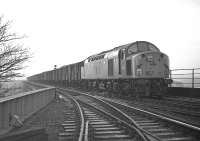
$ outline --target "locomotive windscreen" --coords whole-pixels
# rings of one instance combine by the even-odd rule
[[[139,41],[132,44],[132,45],[128,47],[127,52],[128,55],[135,54],[139,52],[151,51],[155,52],[159,52],[159,49],[154,45],[148,42],[144,41]]]

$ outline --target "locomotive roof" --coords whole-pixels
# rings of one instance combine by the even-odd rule
[[[137,44],[137,46],[142,43],[150,45],[156,49],[158,51],[160,51],[155,45],[149,42],[145,41],[137,41],[132,43],[131,43],[119,46],[112,49],[101,52],[97,54],[91,56],[86,59],[88,59],[93,57],[102,55],[115,50],[126,49],[130,47],[135,44]]]
[[[107,53],[114,51],[116,51],[114,54],[116,54],[116,52],[121,49],[126,49],[130,48],[130,47],[135,45],[135,43],[137,47],[140,48],[141,46],[141,44],[146,44],[144,45],[150,46],[154,48],[155,48],[155,50],[159,52],[160,50],[153,44],[149,42],[145,41],[138,41],[134,42],[127,44],[119,46],[109,50],[104,51],[94,55],[89,56],[88,58],[80,62],[77,63],[82,63],[86,60],[88,59],[91,60],[96,60],[104,58],[104,57],[106,54]],[[60,68],[62,68],[70,65],[72,64],[68,64],[68,65],[61,66]]]

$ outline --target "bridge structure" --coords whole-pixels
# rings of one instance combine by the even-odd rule
[[[199,88],[200,86],[200,68],[194,68],[190,69],[174,69],[170,70],[170,78],[174,81],[172,85],[170,86],[173,87],[182,87]]]
[[[173,81],[173,82],[170,86],[169,84],[168,93],[170,95],[178,96],[195,97],[200,97],[199,91],[200,85],[200,68],[191,68],[187,69],[174,69],[170,70],[170,77]]]
[[[49,86],[47,87],[43,86],[43,88],[36,90],[31,91],[5,97],[1,98],[0,99],[0,137],[5,134],[9,132],[14,128],[17,128],[21,126],[20,124],[23,124],[23,120],[24,121],[29,118],[38,111],[44,107],[52,101],[55,97],[55,87],[51,87]],[[1,141],[1,137],[0,139]]]
[[[12,131],[13,127],[16,128],[16,126],[20,126],[20,122],[21,123],[32,116],[38,111],[46,106],[54,100],[55,100],[56,96],[56,88],[52,86],[50,86],[44,85],[44,87],[38,90],[22,93],[6,97],[0,99],[0,139],[1,141],[1,136],[3,136],[7,133],[11,131]],[[170,96],[174,95],[175,96],[182,96],[187,97],[200,98],[200,68],[194,68],[192,69],[177,69],[171,70],[170,77],[173,81],[172,85],[168,88],[168,95]],[[13,121],[14,118],[17,121]]]

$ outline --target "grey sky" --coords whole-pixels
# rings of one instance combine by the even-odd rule
[[[30,75],[51,69],[53,69],[54,64],[60,66],[80,61],[93,54],[121,45],[140,40],[150,41],[154,44],[170,57],[171,68],[185,68],[200,67],[200,59],[199,55],[200,51],[200,4],[199,0],[124,0],[75,0],[71,1],[65,0],[28,0],[30,1],[22,0],[17,1],[7,0],[2,0],[0,7],[0,14],[4,15],[5,19],[12,20],[13,22],[11,30],[21,34],[25,34],[29,37],[23,40],[25,47],[29,47],[34,54],[34,58],[28,64],[30,67],[23,71],[26,75]]]

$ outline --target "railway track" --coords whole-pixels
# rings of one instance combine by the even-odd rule
[[[125,104],[120,103],[120,104],[109,100],[108,102],[115,106],[126,113],[132,118],[134,119],[136,123],[145,133],[150,134],[155,137],[159,140],[168,141],[198,141],[200,138],[200,128],[195,127],[191,125],[180,122],[173,119],[165,118],[167,117],[162,116],[143,110],[131,107],[130,107]]]
[[[196,105],[198,104],[194,103],[195,104],[191,103],[189,104],[182,101],[170,101],[166,100],[148,99],[142,99],[139,101],[121,100],[117,100],[128,104],[134,107],[137,107],[151,111],[155,113],[161,114],[170,118],[174,118],[174,117],[178,120],[195,126],[200,127],[200,122],[199,117],[200,119],[200,114],[199,109],[200,111],[200,105]]]
[[[200,98],[196,98],[184,97],[178,96],[170,97],[172,96],[167,96],[163,98],[166,100],[168,100],[173,101],[177,103],[178,102],[184,102],[188,104],[197,105],[195,106],[200,106]]]
[[[124,98],[126,99],[121,99],[115,98],[116,101],[127,103],[132,106],[147,110],[170,118],[174,118],[180,121],[190,124],[194,126],[200,127],[200,119],[199,121],[200,115],[200,102],[199,104],[198,100],[190,99],[182,98],[184,99],[179,98],[175,99],[171,98],[167,98],[165,97],[162,99],[143,98],[139,99],[130,99]],[[93,95],[101,95],[101,93],[95,92],[94,91],[95,94],[91,92],[88,92],[93,94]]]
[[[123,126],[117,120],[111,119],[111,118],[107,116],[105,118],[105,114],[100,113],[90,107],[88,107],[84,106],[83,110],[84,110],[85,117],[87,121],[88,125],[87,130],[87,136],[88,140],[94,141],[98,140],[114,141],[120,141],[122,140],[127,141],[134,140],[135,137],[132,135],[134,135],[131,131],[131,130]]]
[[[66,113],[65,114],[65,120],[62,125],[64,131],[59,133],[58,135],[59,137],[59,141],[82,141],[83,138],[84,122],[83,112],[80,106],[72,97],[68,96],[68,98],[61,95],[59,95],[60,98],[65,100],[64,101],[68,104],[65,105],[68,107],[70,106],[71,107],[66,109],[68,110],[62,112]]]
[[[120,115],[120,118],[116,116],[120,113],[107,105],[102,106],[99,102],[90,99],[90,100],[80,96],[73,96],[73,97],[68,95],[67,97],[71,99],[73,104],[74,104],[73,109],[72,107],[70,111],[66,111],[66,116],[70,116],[65,118],[68,119],[62,124],[64,129],[65,129],[65,132],[59,133],[60,139],[61,140],[71,140],[76,141],[74,140],[83,141],[133,141],[149,141],[138,129],[134,127],[132,122],[131,121],[127,121],[126,117],[123,117],[123,115]],[[61,94],[65,96],[62,97],[66,100],[65,93],[66,92],[60,91]],[[76,112],[80,112],[79,114]],[[81,126],[78,125],[81,124]]]
[[[100,97],[96,97],[96,98],[100,99],[113,106],[117,109],[126,114],[129,118],[134,120],[134,123],[138,129],[139,130],[147,136],[150,140],[167,141],[196,141],[200,140],[200,129],[197,127],[177,121],[176,120],[167,118],[163,116],[157,115],[153,113],[139,109],[132,107],[128,106],[127,104],[116,102],[112,100],[107,99]],[[73,94],[77,95],[81,93],[73,90]],[[84,95],[88,97],[90,95],[85,94]]]
[[[162,100],[150,99],[145,99],[143,103],[146,104],[154,106],[157,105],[164,109],[167,109],[167,107],[170,111],[175,112],[176,112],[178,108],[178,111],[181,113],[186,113],[187,111],[187,115],[192,116],[199,116],[200,118],[200,111],[199,113],[200,107],[200,103],[186,101],[176,100],[166,99]]]

